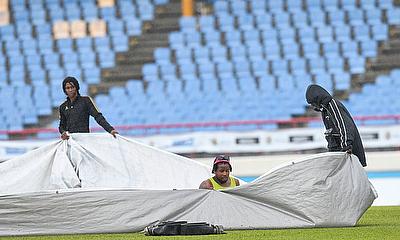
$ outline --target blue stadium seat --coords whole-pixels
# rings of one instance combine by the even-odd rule
[[[22,53],[25,55],[33,55],[38,53],[37,48],[37,42],[34,40],[23,40],[22,43]]]
[[[270,43],[277,43],[278,35],[278,31],[275,29],[265,29],[261,31],[262,42],[265,44]]]
[[[267,61],[265,60],[261,60],[263,61],[259,61],[253,62],[251,64],[251,68],[253,75],[257,77],[261,77],[266,76],[269,72],[269,65]]]
[[[203,32],[204,40],[206,44],[207,45],[218,44],[222,41],[221,40],[220,32],[213,30],[208,30]]]
[[[263,47],[261,44],[257,43],[258,44],[252,44],[247,47],[246,52],[247,58],[252,61],[255,60],[261,60],[265,58],[264,56]]]
[[[191,81],[185,81],[184,86],[184,92],[188,94],[189,96],[195,92],[199,92],[201,88],[201,84],[200,80],[196,78],[197,79],[195,79]]]
[[[206,61],[210,60],[210,51],[208,47],[203,47],[199,46],[194,48],[193,49],[194,58],[197,60],[204,59],[204,61]]]
[[[50,54],[43,55],[43,61],[44,67],[48,70],[53,69],[55,67],[59,67],[60,65],[60,55],[59,57],[58,53],[48,53]]]
[[[371,34],[373,39],[377,41],[382,41],[388,39],[389,33],[388,26],[385,24],[376,24],[371,26]]]
[[[336,0],[322,0],[322,8],[325,10],[327,10],[331,12],[333,11],[337,11],[338,9],[338,1]]]
[[[271,61],[271,69],[273,74],[275,75],[284,74],[289,72],[288,67],[288,62],[286,60],[282,59],[279,59]]]
[[[184,79],[188,76],[191,76],[196,75],[196,65],[192,63],[187,63],[179,65],[179,68],[180,76],[183,80]]]
[[[57,48],[60,53],[65,53],[72,52],[73,50],[73,43],[72,39],[60,39],[56,41]]]
[[[36,69],[35,71],[31,71],[29,74],[30,79],[32,82],[32,84],[39,83],[44,84],[42,85],[47,84],[46,81],[46,72],[44,70],[40,69]]]
[[[160,74],[160,75],[162,79],[166,79],[170,77],[172,77],[174,79],[176,78],[177,72],[176,66],[171,64],[161,64],[160,66],[159,64]]]
[[[306,28],[304,27],[308,26],[308,17],[306,12],[300,11],[295,11],[297,12],[293,12],[291,18],[292,16],[292,20],[293,26],[299,29],[302,28]]]
[[[178,49],[185,45],[184,34],[181,32],[173,32],[169,34],[169,45],[174,49]]]
[[[21,55],[17,55],[13,56],[10,56],[8,59],[8,65],[11,67],[24,67],[24,57]]]
[[[127,81],[126,86],[126,90],[128,95],[132,97],[141,96],[144,94],[144,89],[143,82],[140,80],[131,79]]]
[[[286,11],[274,11],[274,15],[273,13],[274,19],[274,23],[276,27],[276,28],[280,29],[284,29],[290,27],[290,14],[285,12]],[[269,1],[272,2],[281,2],[278,0],[274,1]]]
[[[158,66],[155,64],[145,64],[142,69],[142,73],[145,79],[147,79],[149,77],[154,76],[158,78],[159,77]]]
[[[250,65],[248,61],[244,59],[243,60],[235,62],[234,63],[234,70],[237,77],[239,78],[243,76],[249,76],[250,74]],[[244,75],[245,74],[247,75]]]
[[[358,41],[366,41],[370,39],[369,26],[367,25],[363,25],[354,27],[353,28],[354,39]]]
[[[116,11],[115,7],[102,7],[104,8],[100,8],[100,10],[99,14],[101,19],[108,21],[112,21],[116,19]]]
[[[304,59],[298,58],[300,59],[295,59],[291,60],[290,65],[290,72],[294,75],[305,74],[307,70],[306,67],[306,61]]]
[[[156,48],[154,52],[154,57],[157,63],[160,64],[167,64],[171,63],[171,52],[169,48]]]
[[[377,0],[377,4],[381,10],[382,9],[388,10],[393,9],[393,1],[391,0],[379,0],[378,2]]]
[[[369,25],[373,25],[382,24],[382,12],[378,9],[373,8],[365,10],[365,17],[366,21]]]
[[[358,55],[358,43],[355,41],[351,41],[347,42],[341,43],[341,55],[347,58],[353,56]]]
[[[113,37],[125,36],[124,22],[123,20],[117,19],[111,19],[113,20],[108,20],[107,25],[107,30],[110,36],[111,35]]]
[[[15,21],[18,22],[28,22],[29,20],[29,11],[26,9],[21,9],[19,10],[14,10],[13,12]]]
[[[243,39],[245,43],[248,42],[254,41],[258,41],[259,43],[260,39],[260,32],[257,30],[251,29],[253,30],[245,30],[243,33]]]
[[[340,4],[343,9],[348,10],[354,10],[356,7],[356,0],[340,0]]]
[[[340,26],[344,24],[345,22],[345,12],[342,10],[336,9],[338,10],[333,11],[329,11],[328,15],[329,19],[328,23],[329,22],[331,26],[335,26],[339,25]]]
[[[267,4],[269,11],[272,12],[282,11],[284,10],[284,6],[285,4],[283,0],[277,0],[273,1],[268,1]]]
[[[263,30],[267,29],[271,29],[273,24],[272,15],[271,15],[264,13],[265,14],[256,15],[255,18],[255,24],[257,28],[258,29]]]
[[[308,60],[308,64],[309,72],[315,75],[316,74],[325,73],[325,59],[321,58],[312,58]]]
[[[362,9],[351,9],[347,11],[347,15],[348,21],[352,26],[360,26],[364,24],[364,13]]]
[[[98,60],[100,67],[105,68],[109,68],[115,66],[115,53],[111,51],[103,51],[98,53]]]
[[[210,31],[215,30],[215,17],[211,15],[206,15],[208,16],[201,16],[198,18],[198,22],[200,30],[204,32],[205,31]]]
[[[220,0],[216,0],[218,1],[215,1],[214,6],[214,10],[216,13],[223,12],[227,12],[229,11],[229,7],[228,2]]]
[[[303,51],[303,56],[307,58],[316,58],[320,56],[320,47],[318,43],[316,42],[310,42],[306,44],[305,43],[302,47]]]
[[[25,85],[25,74],[24,67],[22,66],[14,66],[14,65],[10,68],[9,73],[9,81],[11,85],[16,86],[21,86]]]
[[[178,59],[190,59],[191,61],[192,57],[192,52],[190,48],[179,48],[175,50],[175,57]]]
[[[5,47],[4,49],[6,53],[6,54],[11,55],[8,53],[15,52],[17,53],[17,55],[21,55],[20,54],[21,45],[19,41],[6,41],[5,43]]]
[[[227,48],[220,46],[214,46],[216,47],[211,47],[211,52],[210,50],[211,55],[211,59],[213,59],[213,61],[218,61],[218,59],[222,59],[223,60],[227,58]]]
[[[280,49],[280,45],[277,43],[270,42],[270,43],[264,45],[265,53],[265,55],[266,59],[271,60],[280,59],[281,57]]]
[[[293,13],[302,11],[302,1],[294,0],[286,0],[286,3],[288,12]]]
[[[48,37],[39,37],[38,40],[38,49],[41,54],[49,54],[54,52],[54,47],[52,39]]]
[[[306,9],[311,10],[320,10],[322,7],[321,1],[319,0],[307,0],[305,1]]]
[[[258,83],[260,91],[265,92],[270,92],[275,90],[276,89],[275,78],[272,76],[266,76],[259,78],[259,79]]]
[[[66,75],[63,69],[59,68],[57,69],[53,69],[48,71],[48,77],[50,82],[58,82],[62,80]]]
[[[365,57],[375,57],[377,55],[377,51],[378,47],[376,42],[372,40],[368,40],[360,42],[361,50],[361,55]]]
[[[294,29],[292,28],[283,28],[285,29],[280,29],[278,33],[279,34],[279,38],[280,42],[284,43],[285,42],[290,41],[290,42],[295,39],[296,35],[296,33]]]
[[[305,27],[298,30],[298,34],[299,42],[303,44],[303,45],[307,45],[308,43],[313,42],[315,41],[315,37],[314,28],[310,27]]]
[[[328,57],[326,60],[326,64],[327,70],[329,73],[342,72],[344,71],[344,60],[342,58],[334,57]]]
[[[245,14],[238,15],[237,20],[239,30],[240,29],[246,31],[246,30],[250,30],[254,29],[255,24],[255,20],[253,15],[251,15],[244,13]],[[236,3],[233,5],[237,5]]]
[[[336,41],[342,42],[346,42],[350,40],[351,38],[351,34],[350,27],[347,25],[338,25],[334,27],[335,37]]]
[[[94,48],[97,53],[105,52],[109,52],[111,48],[110,39],[107,37],[96,37],[98,38],[94,38]]]
[[[317,34],[318,40],[320,43],[328,43],[333,41],[333,36],[334,36],[332,27],[328,26],[321,26],[316,29],[317,30]]]
[[[348,60],[349,72],[352,74],[360,74],[365,72],[365,62],[366,62],[364,57],[360,56],[357,56],[359,55],[348,58]]]
[[[95,20],[99,18],[98,11],[98,9],[95,4],[91,3],[86,3],[86,1],[84,1],[80,3],[82,6],[81,8],[82,12],[82,16],[83,20],[90,22],[91,21]]]
[[[64,10],[66,18],[66,20],[71,21],[80,19],[81,15],[81,11],[79,6],[78,5],[78,4],[70,2],[68,4],[68,2],[64,4]]]
[[[314,26],[312,27],[323,26],[325,25],[325,12],[321,10],[313,9],[313,10],[308,12],[308,21],[309,25]]]
[[[93,38],[87,37],[83,37],[85,38],[81,38],[75,39],[75,46],[78,52],[86,52],[91,51],[93,50],[92,39]]]
[[[218,16],[218,27],[221,31],[226,32],[235,29],[234,21],[234,17],[230,15],[226,14],[223,14]]]
[[[16,26],[16,33],[19,39],[32,39],[32,27],[30,23],[31,22],[24,22],[22,23],[17,23]]]
[[[90,68],[92,68],[96,66],[96,54],[92,51],[87,51],[89,52],[84,52],[78,53],[79,62],[81,67],[85,69]]]
[[[129,36],[136,36],[141,34],[142,32],[142,23],[140,19],[127,19],[129,20],[124,20],[125,28],[128,35]]]
[[[191,31],[195,29],[196,29],[196,19],[193,17],[181,17],[179,20],[179,24],[181,31],[185,32],[187,31]]]
[[[386,11],[387,19],[388,23],[392,25],[396,25],[400,24],[400,8],[391,8]]]
[[[283,44],[282,48],[283,52],[283,57],[288,60],[289,59],[297,59],[299,57],[300,53],[299,47],[297,43],[294,41],[291,43],[289,43]]]
[[[327,57],[331,57],[331,56],[335,57],[339,55],[340,50],[339,49],[339,43],[335,42],[329,42],[322,44],[323,55]]]
[[[260,15],[265,15],[267,9],[267,5],[266,1],[262,0],[254,0],[249,2],[250,4],[250,9],[253,14]]]
[[[42,61],[40,55],[38,54],[34,54],[36,55],[30,55],[25,58],[25,64],[29,70],[30,65],[31,66],[38,66],[42,67],[41,66]]]
[[[190,47],[194,46],[198,46],[202,45],[202,38],[200,32],[195,31],[197,30],[193,30],[190,32],[185,32],[184,37],[185,35],[185,45]]]
[[[173,96],[182,92],[183,90],[183,82],[178,80],[176,81],[170,81],[166,83],[166,88],[165,90],[167,95]]]

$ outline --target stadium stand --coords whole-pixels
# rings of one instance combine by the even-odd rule
[[[103,0],[73,1],[51,0],[29,1],[20,0],[18,1],[0,1],[0,38],[1,42],[0,61],[0,94],[2,98],[0,110],[0,119],[4,120],[0,129],[11,130],[20,130],[27,126],[38,126],[40,117],[53,116],[53,111],[63,101],[64,96],[60,88],[60,82],[67,75],[73,75],[80,79],[82,84],[81,93],[88,94],[88,84],[97,84],[101,82],[101,68],[115,66],[115,52],[128,50],[128,37],[141,34],[141,23],[144,19],[151,20],[153,13],[153,5],[163,3],[163,1],[111,1]],[[120,15],[116,16],[116,7]],[[122,9],[134,10],[130,12]]]
[[[363,111],[364,104],[372,100],[367,95],[373,91],[386,95],[391,83],[396,84],[397,70],[389,71],[397,66],[370,74],[366,69],[372,69],[381,63],[378,55],[400,23],[400,8],[389,1],[302,0],[298,1],[284,0],[269,1],[219,0],[213,1],[213,12],[209,15],[178,18],[175,23],[164,21],[171,31],[165,40],[155,33],[162,24],[154,22],[153,32],[143,32],[157,15],[156,10],[158,5],[175,6],[178,1],[158,0],[117,0],[85,1],[41,0],[36,2],[19,0],[0,5],[0,95],[4,100],[0,104],[1,129],[18,130],[31,126],[40,126],[40,119],[47,116],[51,119],[57,106],[61,103],[64,97],[60,87],[61,80],[67,75],[73,75],[82,82],[82,94],[88,94],[89,86],[99,86],[108,82],[109,92],[96,95],[96,102],[113,125],[207,122],[219,121],[288,119],[306,113],[304,96],[305,88],[312,83],[320,84],[333,93],[351,93],[346,103],[355,115],[394,114],[400,103],[395,101],[380,108],[368,108],[368,112]],[[156,39],[159,45],[149,49],[138,49],[145,57],[138,59],[130,53],[132,40],[146,42],[144,37]],[[245,130],[253,126],[233,126],[227,130]],[[121,78],[127,82],[122,86],[113,86],[113,82]],[[176,132],[182,129],[165,129],[166,132]],[[275,125],[265,125],[267,129],[279,127]],[[139,67],[131,65],[135,62],[140,62]],[[128,75],[135,70],[137,75]],[[211,127],[206,130],[221,129]],[[370,124],[385,123],[376,121]]]

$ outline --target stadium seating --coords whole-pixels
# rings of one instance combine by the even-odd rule
[[[394,24],[397,20],[396,12],[397,8],[390,4],[373,3],[360,1],[359,6],[353,1],[302,1],[264,1],[223,1],[217,0],[214,4],[214,14],[209,16],[191,17],[182,17],[179,22],[181,31],[170,33],[169,50],[165,48],[155,50],[155,63],[146,65],[143,69],[144,80],[148,82],[159,81],[161,89],[155,95],[147,91],[148,108],[166,109],[158,113],[162,123],[208,121],[290,118],[293,114],[303,114],[305,105],[304,96],[305,88],[312,83],[320,84],[330,91],[349,89],[352,74],[364,74],[366,60],[377,55],[378,42],[388,40],[388,24]],[[182,84],[184,89],[188,87],[192,91],[183,93],[187,99],[193,95],[207,100],[201,112],[197,111],[197,103],[188,101],[182,110],[164,106],[165,102],[152,101],[153,97],[175,101],[176,94],[181,94]],[[248,93],[256,103],[254,112],[242,107]],[[152,112],[150,116],[142,116],[145,123],[154,122]],[[166,117],[172,112],[177,111],[174,119]],[[387,21],[382,17],[385,11],[389,12]],[[165,68],[172,70],[167,73],[160,70]],[[262,101],[268,101],[268,107],[264,105]],[[285,106],[284,110],[274,110],[281,107]],[[230,106],[222,108],[229,102]]]
[[[24,126],[37,124],[39,116],[47,116],[52,114],[53,108],[59,106],[65,97],[61,89],[61,81],[67,75],[73,75],[81,81],[81,94],[87,94],[88,84],[98,84],[101,80],[101,68],[113,67],[115,63],[115,53],[128,50],[128,37],[140,35],[142,22],[154,18],[154,5],[165,4],[168,0],[124,1],[97,1],[93,0],[77,1],[45,0],[37,1],[2,1],[2,9],[9,10],[10,14],[4,15],[1,11],[0,24],[0,94],[5,100],[0,103],[0,119],[2,123],[0,129],[11,130],[22,130]]]
[[[379,43],[389,38],[389,25],[400,24],[400,9],[390,1],[310,0],[251,1],[237,0],[215,0],[213,6],[214,12],[210,15],[195,17],[183,17],[179,19],[180,30],[169,34],[169,46],[156,49],[153,54],[155,61],[142,67],[143,81],[131,79],[124,88],[114,86],[108,94],[97,95],[96,102],[112,125],[174,123],[267,119],[287,119],[304,112],[306,104],[304,98],[305,88],[312,83],[320,84],[330,91],[350,89],[351,76],[365,73],[365,65],[368,60],[377,56]],[[60,88],[60,81],[69,74],[81,79],[82,88],[81,93],[85,94],[89,84],[98,84],[101,80],[101,69],[115,66],[115,53],[128,50],[128,37],[141,34],[141,22],[153,19],[155,5],[168,3],[168,0],[130,0],[100,1],[91,0],[83,1],[40,0],[38,4],[26,1],[10,1],[10,24],[0,25],[0,96],[8,100],[0,102],[0,129],[22,129],[25,125],[36,124],[39,116],[50,115],[53,108],[58,106],[64,97]],[[352,94],[348,103],[355,114],[366,115],[358,100],[369,102],[368,92],[377,89],[379,93],[386,94],[387,89],[382,90],[398,71],[394,71],[388,76],[381,76],[376,83],[366,86],[360,94]],[[388,104],[387,108],[370,108],[368,114],[389,114],[398,109],[396,104]],[[250,127],[237,126],[225,128],[233,130],[244,130]],[[25,106],[26,98],[33,104]],[[274,125],[265,125],[269,129],[278,127]],[[167,129],[168,134],[179,129]],[[222,128],[214,127],[206,130],[218,130]],[[34,109],[27,114],[25,109]]]

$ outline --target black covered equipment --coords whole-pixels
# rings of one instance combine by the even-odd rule
[[[199,235],[220,234],[224,233],[223,227],[219,225],[212,225],[205,222],[189,223],[186,221],[168,221],[164,222],[159,222],[146,227],[144,230],[145,235],[154,236],[159,236],[182,235]]]

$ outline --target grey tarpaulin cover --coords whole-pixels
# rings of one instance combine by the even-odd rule
[[[223,225],[225,229],[251,229],[353,226],[376,198],[376,194],[356,156],[343,153],[329,153],[319,154],[303,159],[289,162],[270,171],[252,182],[233,189],[221,191],[201,190],[197,189],[201,181],[211,176],[209,167],[186,158],[151,147],[120,136],[115,139],[109,134],[73,134],[69,141],[58,141],[2,163],[0,163],[0,235],[121,232],[130,232],[143,230],[146,226],[158,220],[184,220],[192,222],[204,221],[213,224]]]

